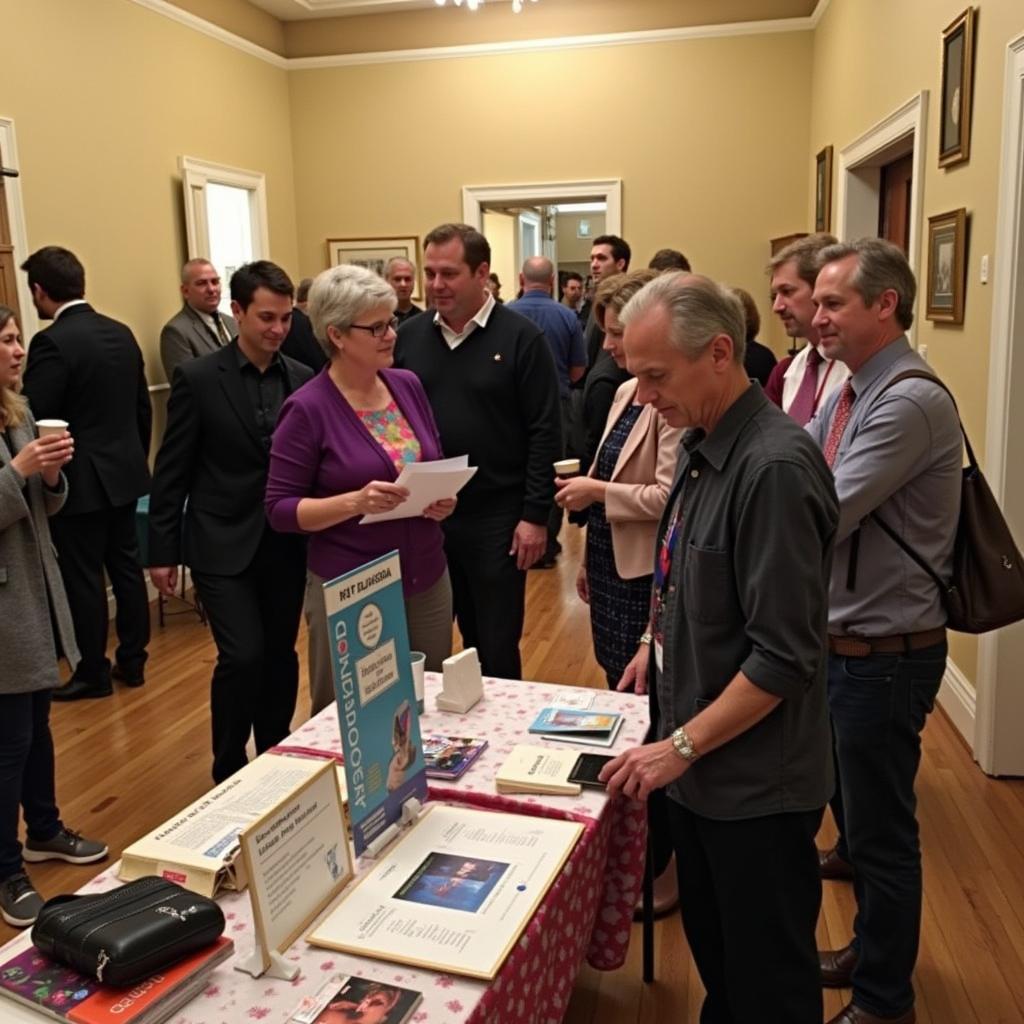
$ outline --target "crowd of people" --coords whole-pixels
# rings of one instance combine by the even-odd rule
[[[597,288],[585,323],[578,322],[579,274],[559,283],[551,260],[531,256],[521,269],[519,299],[502,304],[486,237],[469,225],[443,224],[426,234],[423,261],[428,309],[411,303],[418,267],[392,259],[383,277],[355,265],[334,266],[296,289],[283,269],[264,259],[239,268],[230,279],[231,317],[221,312],[221,280],[209,260],[190,260],[181,271],[182,308],[162,330],[159,349],[171,382],[166,428],[149,478],[150,405],[141,352],[130,330],[85,303],[84,270],[71,252],[48,246],[23,265],[44,328],[25,354],[15,313],[0,306],[0,594],[19,611],[3,616],[8,667],[0,678],[0,910],[10,924],[30,924],[41,903],[22,862],[55,857],[88,864],[107,850],[63,826],[55,803],[49,701],[97,698],[144,683],[149,614],[135,531],[136,499],[149,492],[148,567],[155,588],[170,595],[187,565],[218,649],[210,690],[214,780],[223,781],[245,764],[249,738],[261,753],[289,733],[298,690],[297,628],[305,609],[313,712],[334,701],[323,583],[393,549],[399,550],[410,643],[435,670],[451,652],[453,619],[487,675],[520,679],[527,570],[556,563],[563,510],[587,531],[576,591],[589,606],[595,655],[609,686],[649,695],[653,723],[646,743],[617,757],[601,773],[610,791],[648,802],[657,863],[677,885],[683,923],[706,993],[702,1022],[821,1022],[823,986],[852,986],[852,1000],[830,1024],[912,1024],[922,882],[914,794],[922,728],[935,700],[946,661],[945,609],[933,579],[870,519],[874,512],[943,578],[949,577],[959,508],[961,447],[958,414],[944,389],[925,379],[895,379],[925,365],[907,342],[917,287],[902,251],[876,238],[841,245],[832,235],[807,235],[773,257],[768,267],[774,312],[800,350],[778,363],[756,340],[760,321],[752,297],[694,273],[681,251],[660,249],[646,270],[630,271],[631,247],[613,234],[594,239],[590,269]],[[361,516],[399,509],[409,493],[395,482],[404,464],[464,454],[477,472],[457,498],[432,504],[419,515],[362,525]],[[853,879],[857,910],[849,946],[819,952],[814,943],[823,879]],[[835,849],[817,851],[814,841],[829,801],[840,837]],[[114,590],[118,647],[107,659],[105,572]],[[70,682],[58,688],[57,656],[74,667]],[[580,474],[555,474],[566,457],[580,460]],[[28,829],[24,850],[18,840],[19,806]]]

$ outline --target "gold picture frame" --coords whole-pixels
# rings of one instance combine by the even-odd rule
[[[815,232],[831,232],[832,206],[832,184],[833,146],[829,145],[820,151],[815,157]]]
[[[970,147],[974,54],[977,19],[977,8],[969,7],[942,32],[942,80],[940,94],[939,129],[939,167],[948,167],[969,160]]]
[[[926,318],[934,322],[961,325],[964,319],[966,280],[966,247],[967,213],[965,207],[928,218],[928,266],[926,284]]]
[[[384,276],[384,269],[389,259],[397,257],[410,260],[416,268],[414,293],[411,301],[423,302],[422,271],[420,257],[420,236],[380,236],[369,238],[328,238],[327,243],[328,267],[348,263],[362,266]]]

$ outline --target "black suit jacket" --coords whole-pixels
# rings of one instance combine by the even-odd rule
[[[56,418],[65,419],[75,440],[75,457],[64,468],[70,491],[60,515],[67,516],[127,505],[149,491],[148,457],[152,423],[152,412],[142,353],[129,327],[95,311],[87,303],[66,308],[52,324],[35,335],[30,345],[23,389],[36,419]]]
[[[182,364],[175,370],[168,407],[167,427],[156,460],[149,512],[149,563],[157,567],[185,563],[199,571],[215,575],[238,575],[251,563],[266,527],[264,497],[269,461],[238,364],[238,340],[220,350]],[[312,377],[310,369],[283,355],[288,394]],[[292,536],[300,559],[306,542],[304,536]],[[184,532],[181,521],[186,500]]]
[[[319,371],[328,361],[326,354],[315,337],[308,314],[294,306],[289,332],[279,350],[285,355],[309,367],[314,373]]]

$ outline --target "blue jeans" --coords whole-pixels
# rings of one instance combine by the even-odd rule
[[[0,695],[0,882],[23,869],[21,845],[18,839],[19,808],[23,810],[28,835],[34,840],[44,841],[53,838],[62,827],[55,801],[54,750],[49,724],[50,689],[25,693]]]
[[[914,783],[920,760],[920,734],[936,697],[945,668],[948,644],[943,643],[907,654],[852,657],[829,655],[829,698],[841,795],[841,842],[855,870],[856,914],[853,943],[859,954],[853,974],[853,1002],[861,1008],[881,1017],[899,1016],[914,1004],[911,978],[918,951],[922,897],[922,876]]]

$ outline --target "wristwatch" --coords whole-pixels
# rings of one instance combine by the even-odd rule
[[[639,639],[639,644],[649,646],[652,642],[653,637],[651,632],[647,631],[642,634]]]
[[[671,737],[672,743],[676,753],[685,760],[691,762],[697,759],[698,754],[691,738],[687,732],[684,726],[680,726],[672,733]]]

